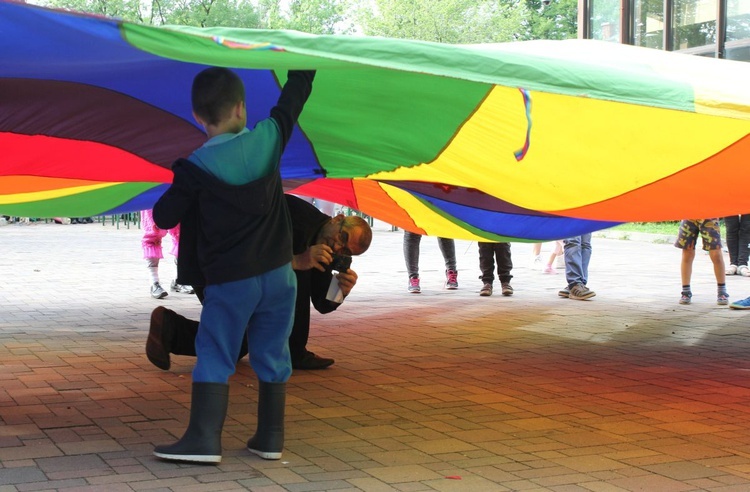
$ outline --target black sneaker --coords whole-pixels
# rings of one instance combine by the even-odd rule
[[[149,332],[146,344],[146,353],[148,360],[157,367],[163,370],[169,370],[171,364],[169,347],[173,338],[173,325],[166,318],[175,312],[160,306],[152,311],[150,321]]]
[[[315,370],[324,369],[334,364],[334,359],[320,357],[313,353],[308,351],[301,359],[296,360],[292,360],[292,365],[293,369],[302,370]]]

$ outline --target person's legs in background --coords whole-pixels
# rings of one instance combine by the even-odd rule
[[[738,238],[736,264],[738,268],[737,273],[744,276],[750,276],[750,268],[748,268],[748,257],[750,254],[750,215],[741,215],[739,217]]]
[[[180,236],[180,227],[179,224],[175,227],[168,230],[168,234],[170,235],[172,242],[170,253],[174,258],[175,265],[179,264],[178,263],[179,242]],[[170,290],[174,292],[189,294],[194,294],[195,292],[191,285],[183,285],[178,283],[176,278],[171,281]]]
[[[591,243],[592,233],[580,235],[581,263],[582,280],[584,285],[588,285],[588,272],[590,260],[592,253],[592,247]]]
[[[158,267],[161,259],[163,258],[162,239],[168,232],[157,227],[154,222],[151,210],[145,210],[141,212],[141,224],[143,231],[142,244],[143,254],[146,261],[151,282],[150,293],[153,298],[157,299],[161,299],[169,295],[160,284]]]
[[[478,242],[479,263],[481,274],[479,277],[483,284],[479,296],[491,296],[493,291],[494,271],[495,267],[494,252],[494,243],[482,242]]]
[[[513,295],[514,291],[510,283],[513,276],[511,273],[513,266],[511,256],[511,244],[507,242],[494,243],[494,250],[497,262],[497,268],[498,278],[501,283],[502,291],[502,295],[507,296]]]
[[[403,248],[405,261],[408,277],[408,293],[421,293],[419,274],[419,249],[422,236],[408,231],[404,231]]]
[[[715,276],[717,283],[717,305],[728,305],[729,296],[726,287],[726,283],[725,265],[723,255],[719,219],[707,219],[700,222],[700,232],[703,244],[703,249],[707,251],[712,262]]]
[[[728,251],[730,265],[726,268],[725,273],[727,275],[733,275],[738,273],[738,253],[740,224],[740,216],[736,215],[724,217],[724,220],[726,232],[726,243]],[[747,265],[747,254],[745,257],[745,265]]]
[[[568,284],[566,288],[559,291],[558,295],[572,299],[579,300],[586,300],[597,295],[586,286],[588,278],[588,267],[591,255],[591,234],[587,234],[570,238],[564,240],[564,251],[566,271],[566,280]]]
[[[534,243],[532,247],[532,251],[531,266],[533,268],[540,268],[543,263],[541,256],[541,251],[543,243]]]
[[[446,270],[445,271],[446,279],[445,288],[449,290],[454,290],[458,288],[456,259],[455,246],[455,240],[439,237],[437,237],[438,242],[444,261]]]

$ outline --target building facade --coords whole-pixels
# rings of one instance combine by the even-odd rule
[[[750,61],[750,0],[578,0],[578,38],[603,40],[672,51],[678,51],[703,56],[745,61]]]

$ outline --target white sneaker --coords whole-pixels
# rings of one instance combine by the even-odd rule
[[[541,255],[536,255],[532,260],[531,264],[531,268],[536,269],[541,269],[544,267],[544,263],[541,257]]]
[[[159,283],[160,282],[156,282],[151,286],[150,290],[151,296],[156,299],[161,299],[167,296],[168,294],[162,287]]]

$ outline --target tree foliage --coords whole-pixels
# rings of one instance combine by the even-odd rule
[[[500,42],[526,38],[527,35],[523,20],[528,13],[525,5],[519,0],[372,0],[356,9],[354,15],[365,34],[449,43],[471,43]]]
[[[563,39],[575,37],[577,33],[577,0],[552,0],[544,6],[541,0],[372,0],[355,10],[355,15],[365,34],[451,43],[482,43],[534,39]]]
[[[287,16],[281,20],[278,27],[316,34],[349,33],[352,29],[351,25],[346,25],[345,13],[348,4],[343,0],[291,0],[288,7]]]
[[[264,27],[261,14],[265,12],[246,0],[46,0],[42,0],[43,5],[103,15],[152,25],[180,24],[204,27],[217,26],[225,26],[255,28]]]
[[[364,34],[449,43],[477,43],[500,42],[540,38],[562,39],[576,36],[576,0],[551,0],[546,6],[539,0],[288,0],[283,2],[279,0],[38,0],[46,5],[115,17],[153,25],[179,24],[205,27],[222,26],[253,28],[291,29],[318,34],[349,33],[360,31]]]
[[[527,17],[527,21],[529,28],[529,39],[568,39],[577,37],[577,0],[550,0],[546,6],[539,0],[526,0],[526,5],[531,14]]]

